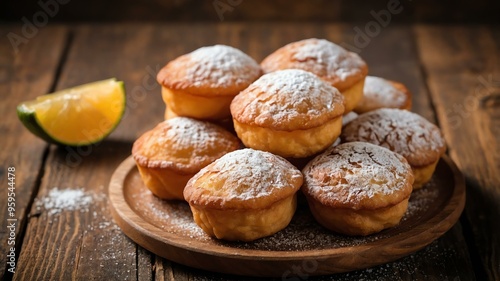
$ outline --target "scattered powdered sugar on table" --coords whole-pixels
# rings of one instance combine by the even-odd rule
[[[78,262],[86,265],[90,264],[93,268],[97,266],[97,270],[103,270],[101,268],[113,268],[113,280],[129,280],[131,275],[130,272],[136,270],[134,263],[140,256],[138,252],[137,245],[123,234],[120,228],[116,227],[112,227],[102,231],[93,231],[89,229],[84,231],[82,241],[79,258]]]
[[[67,189],[61,189],[58,187],[54,187],[44,196],[36,200],[35,204],[35,208],[39,211],[45,210],[48,215],[53,215],[58,214],[64,211],[73,211],[77,210],[81,212],[89,212],[89,207],[93,201],[99,200],[103,200],[105,198],[104,194],[99,194],[88,192],[83,188]]]
[[[402,258],[396,261],[369,268],[341,274],[336,274],[334,278],[327,276],[315,277],[314,280],[319,281],[335,280],[338,281],[359,280],[368,281],[391,280],[408,280],[417,278],[420,280],[463,280],[457,277],[451,279],[446,274],[450,274],[449,266],[453,259],[458,254],[452,246],[445,245],[439,241],[435,241],[423,249],[417,252]],[[439,267],[443,270],[437,275],[436,267]],[[432,269],[424,265],[433,265]],[[421,267],[416,266],[421,265]]]
[[[131,261],[137,261],[137,247],[135,243],[124,235],[121,230],[112,220],[106,194],[104,193],[105,187],[102,185],[93,187],[70,187],[66,188],[56,187],[49,189],[45,195],[35,199],[33,217],[44,213],[47,217],[37,222],[51,229],[49,240],[54,244],[53,253],[63,252],[69,250],[64,248],[64,243],[58,243],[59,239],[71,239],[71,244],[76,246],[77,260],[70,260],[68,266],[78,263],[84,268],[90,264],[92,268],[98,271],[104,268],[111,268],[115,269],[113,274],[114,280],[127,280],[131,275],[131,271],[135,270],[134,265]],[[66,217],[65,212],[72,213]],[[63,238],[70,235],[70,238]]]

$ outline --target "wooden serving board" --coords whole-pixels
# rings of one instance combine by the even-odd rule
[[[114,218],[124,233],[141,246],[162,257],[185,265],[216,272],[251,276],[286,277],[303,273],[310,275],[321,275],[352,271],[390,262],[419,250],[441,236],[455,224],[463,210],[465,202],[465,185],[463,177],[450,158],[444,156],[438,164],[433,178],[423,189],[415,191],[412,195],[407,212],[399,225],[367,237],[351,237],[335,234],[325,229],[315,222],[306,205],[300,205],[292,221],[288,227],[272,236],[246,243],[220,241],[209,237],[194,223],[188,204],[180,201],[166,201],[156,198],[143,184],[132,156],[123,161],[113,174],[109,188],[109,197]]]

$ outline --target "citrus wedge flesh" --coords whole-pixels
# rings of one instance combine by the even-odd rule
[[[78,86],[38,97],[34,100],[21,103],[17,108],[17,115],[27,129],[39,137],[49,142],[62,145],[79,146],[93,144],[99,142],[113,131],[119,123],[124,113],[126,102],[124,83],[113,78]]]

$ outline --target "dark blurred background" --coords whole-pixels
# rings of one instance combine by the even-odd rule
[[[23,16],[31,21],[37,12],[46,9],[51,22],[78,22],[155,21],[178,22],[257,21],[280,21],[351,22],[372,20],[371,12],[386,9],[388,5],[394,5],[398,4],[404,6],[404,12],[393,17],[393,22],[411,23],[500,23],[500,0],[455,1],[449,0],[444,1],[422,0],[375,0],[371,1],[357,0],[279,0],[273,1],[265,0],[110,0],[1,0],[0,5],[0,22],[22,22]]]

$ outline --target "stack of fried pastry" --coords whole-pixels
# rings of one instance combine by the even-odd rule
[[[426,186],[446,148],[440,129],[421,116],[411,112],[411,93],[402,83],[368,75],[368,67],[360,56],[324,39],[307,39],[286,45],[266,57],[260,65],[241,51],[229,46],[219,45],[201,48],[172,60],[158,74],[157,78],[162,87],[162,95],[166,105],[165,120],[139,138],[134,144],[132,153],[144,182],[154,195],[166,200],[185,200],[190,206],[195,222],[210,236],[223,240],[250,241],[274,234],[289,225],[297,206],[297,192],[301,190],[315,219],[326,228],[345,235],[369,235],[397,225],[405,214],[412,191]]]

